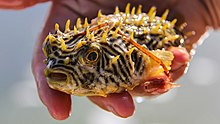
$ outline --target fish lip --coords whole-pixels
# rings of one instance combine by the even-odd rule
[[[46,80],[47,78],[47,84],[48,82],[49,86],[57,84],[64,84],[68,82],[69,78],[69,74],[67,72],[63,71],[62,71],[58,69],[45,68],[44,72],[45,74]]]

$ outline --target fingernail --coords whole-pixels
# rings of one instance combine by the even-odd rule
[[[57,120],[64,120],[68,118],[71,114],[70,113],[67,117],[67,115],[63,115],[55,112],[52,110],[48,109],[49,112],[52,117]]]

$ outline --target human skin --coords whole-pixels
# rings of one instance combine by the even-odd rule
[[[195,31],[196,34],[190,37],[186,42],[186,49],[178,48],[171,48],[170,51],[173,52],[175,58],[173,59],[171,74],[174,81],[184,74],[185,67],[187,66],[187,62],[191,59],[190,51],[194,49],[200,38],[209,28],[217,29],[220,25],[220,0],[163,0],[161,3],[161,0],[128,0],[124,1],[108,0],[63,0],[53,0],[49,15],[46,22],[41,34],[38,39],[36,43],[33,59],[32,67],[38,90],[39,95],[42,101],[48,109],[51,115],[56,119],[61,120],[65,119],[70,116],[71,110],[71,99],[70,95],[57,91],[50,89],[47,84],[46,80],[43,73],[45,66],[42,62],[45,58],[41,49],[42,43],[49,32],[53,32],[55,23],[57,23],[60,25],[60,29],[63,30],[65,26],[64,26],[67,19],[70,19],[72,24],[75,24],[75,20],[79,17],[83,18],[88,17],[89,20],[95,18],[99,9],[101,9],[103,14],[113,13],[115,6],[119,6],[120,10],[124,11],[124,9],[127,3],[131,3],[132,6],[136,6],[140,4],[143,6],[143,11],[147,12],[151,6],[156,6],[157,8],[158,15],[161,15],[165,9],[169,9],[170,13],[168,17],[171,20],[175,18],[178,20],[177,25],[179,25],[184,22],[188,24],[184,31],[184,32]],[[134,104],[132,99],[132,95],[146,96],[150,95],[144,91],[144,85],[140,85],[131,92],[124,92],[117,94],[111,94],[106,97],[89,97],[89,99],[103,109],[111,112],[118,116],[123,117],[128,117],[132,115],[135,109]],[[20,9],[32,6],[34,4],[46,1],[47,0],[0,0],[0,7],[8,9]]]

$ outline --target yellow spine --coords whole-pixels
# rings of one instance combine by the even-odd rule
[[[69,32],[70,30],[70,20],[68,19],[65,26],[65,32]]]
[[[148,16],[151,17],[153,13],[154,14],[156,11],[156,7],[151,7],[151,8],[148,13]]]
[[[99,18],[102,17],[102,13],[100,9],[98,12],[98,16]]]
[[[142,12],[142,5],[139,5],[137,10],[137,14],[141,14]]]
[[[75,25],[74,28],[74,34],[77,34],[78,32],[77,28],[76,27]]]
[[[59,24],[56,23],[55,26],[55,31],[59,31]]]
[[[81,19],[79,17],[76,22],[76,26],[77,28],[81,28],[82,27],[81,23]]]
[[[85,18],[83,27],[86,28],[88,27],[88,20],[89,19]]]
[[[126,6],[125,11],[126,14],[130,14],[130,4],[129,2]]]
[[[111,59],[111,63],[116,63],[120,56],[121,55],[119,55],[115,56],[115,57]]]
[[[177,19],[173,19],[170,24],[171,27],[173,27],[177,21]]]
[[[152,13],[149,17],[149,21],[152,22],[156,15],[156,11]]]
[[[133,7],[131,13],[131,15],[134,15],[135,13],[135,7]]]
[[[161,18],[161,22],[162,21],[166,20],[168,13],[169,15],[169,11],[170,10],[166,9]]]
[[[117,5],[115,8],[115,10],[114,14],[119,14],[120,12],[119,8],[118,7]]]

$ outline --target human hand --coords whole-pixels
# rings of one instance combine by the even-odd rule
[[[197,35],[191,36],[189,40],[186,41],[186,49],[178,48],[172,48],[170,49],[174,54],[175,57],[172,66],[171,75],[174,80],[178,79],[184,72],[186,66],[191,56],[187,53],[192,49],[194,45],[199,39],[206,31],[206,26],[211,26],[217,28],[219,25],[217,18],[219,16],[213,6],[217,6],[219,4],[215,4],[215,0],[211,2],[207,0],[202,2],[202,0],[197,0],[193,1],[187,0],[172,0],[163,1],[162,5],[160,0],[136,1],[122,1],[124,2],[116,1],[107,1],[106,0],[104,4],[103,1],[93,0],[89,1],[65,0],[60,1],[58,0],[54,0],[48,19],[39,39],[36,45],[34,54],[33,63],[33,73],[35,77],[38,89],[39,95],[42,101],[47,107],[52,116],[56,119],[66,119],[70,115],[71,107],[71,99],[70,95],[57,91],[50,89],[47,84],[46,80],[43,73],[45,66],[42,62],[45,59],[41,49],[43,40],[49,32],[53,32],[55,23],[59,23],[62,30],[67,19],[71,19],[72,23],[79,17],[83,18],[87,17],[90,19],[95,18],[99,9],[101,9],[104,14],[112,13],[115,6],[119,6],[120,10],[124,10],[126,3],[130,2],[132,6],[136,6],[140,4],[143,6],[143,11],[147,12],[152,5],[156,6],[159,14],[163,13],[166,8],[170,9],[170,13],[168,19],[178,18],[178,23],[176,24],[181,24],[183,22],[187,22],[188,25],[184,31],[184,32],[191,31],[195,31]],[[112,94],[107,97],[89,97],[90,100],[102,108],[115,114],[122,117],[128,117],[132,115],[134,111],[134,106],[131,94],[134,95],[148,96],[149,94],[144,91],[144,87],[140,85],[131,92],[125,92],[118,94]]]

